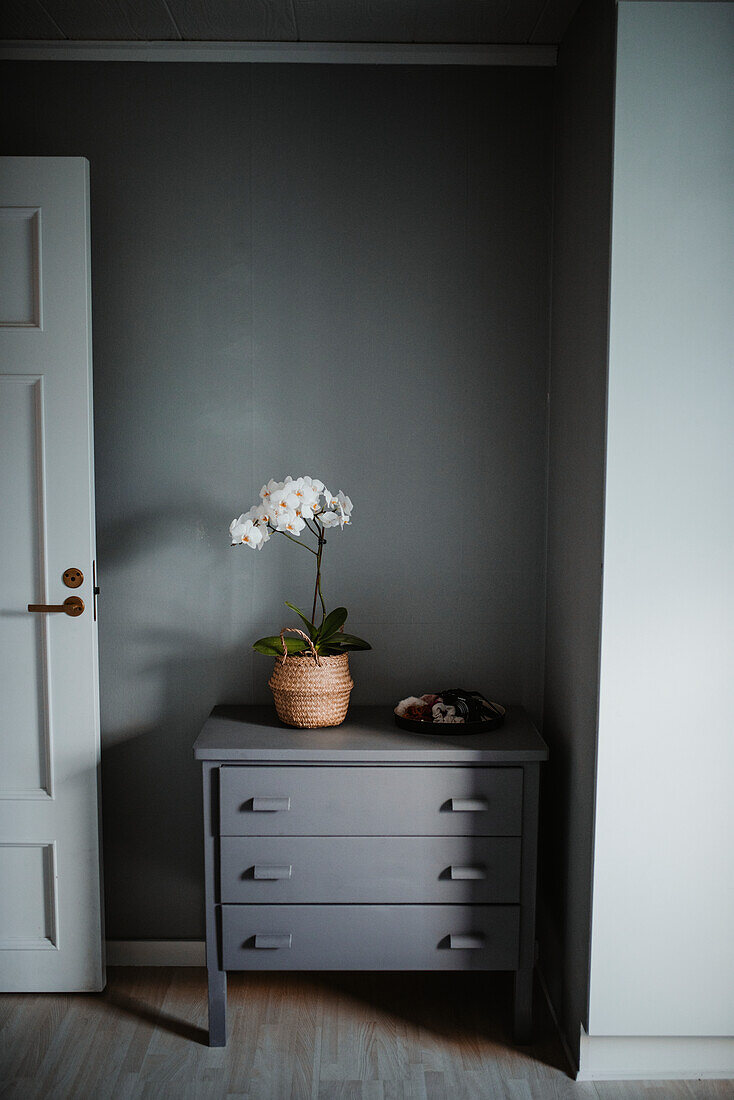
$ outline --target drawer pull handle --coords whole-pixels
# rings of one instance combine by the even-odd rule
[[[255,880],[281,880],[290,879],[292,875],[292,865],[255,865],[253,869],[253,876]]]
[[[275,949],[290,949],[292,942],[292,934],[256,934],[254,938],[254,945],[256,949],[274,950]]]
[[[450,799],[450,808],[452,812],[486,812],[489,808],[487,798],[479,798],[454,798]]]
[[[252,812],[265,812],[290,811],[290,797],[252,797]]]
[[[482,949],[485,945],[485,937],[481,934],[450,934],[449,939],[449,943],[450,949],[467,950],[475,950]]]
[[[449,871],[451,880],[483,880],[487,878],[486,868],[481,866],[450,866]]]

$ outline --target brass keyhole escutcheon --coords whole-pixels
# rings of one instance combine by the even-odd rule
[[[73,567],[65,570],[62,576],[62,579],[65,586],[72,589],[80,587],[82,585],[84,578],[82,571]]]

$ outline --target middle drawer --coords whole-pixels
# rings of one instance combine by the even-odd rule
[[[252,837],[222,836],[220,842],[220,900],[224,903],[511,903],[519,901],[521,841],[519,837],[415,836],[381,837],[327,836]]]

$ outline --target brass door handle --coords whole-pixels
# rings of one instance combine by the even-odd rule
[[[84,612],[85,606],[83,600],[77,596],[70,596],[65,600],[63,604],[52,605],[48,604],[31,604],[27,605],[28,612],[33,612],[56,613],[62,612],[72,617],[78,617]]]

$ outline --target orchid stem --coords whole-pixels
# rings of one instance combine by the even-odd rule
[[[326,617],[326,607],[321,588],[321,582],[319,577],[318,587],[318,591],[322,609],[322,624]]]
[[[311,622],[315,624],[317,602],[320,598],[322,609],[322,623],[326,613],[325,605],[321,589],[321,566],[323,547],[326,541],[321,531],[318,535],[319,541],[319,545],[317,555],[317,569]]]
[[[300,541],[287,533],[287,532],[270,527],[275,533],[279,533],[283,535],[291,541],[318,557],[317,551],[310,547],[306,543],[298,542]]]

